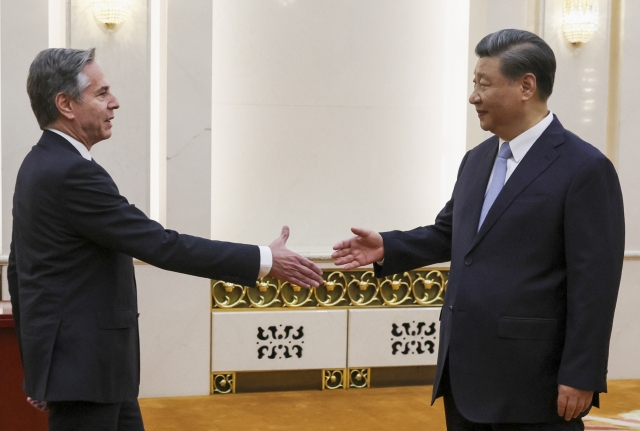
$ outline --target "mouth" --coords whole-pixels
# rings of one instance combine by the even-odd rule
[[[476,110],[478,117],[482,117],[483,115],[487,114],[488,111],[480,110]]]

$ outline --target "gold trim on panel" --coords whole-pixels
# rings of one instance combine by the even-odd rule
[[[349,389],[355,389],[370,388],[371,370],[370,368],[350,368],[349,371]]]
[[[211,303],[212,311],[232,310],[271,309],[348,308],[381,307],[442,306],[449,273],[448,268],[423,268],[402,273],[380,279],[376,278],[373,271],[366,269],[346,271],[340,270],[328,271],[323,275],[324,283],[317,288],[305,289],[288,282],[282,282],[267,276],[257,281],[255,287],[250,288],[236,284],[215,280],[211,280]]]
[[[346,375],[346,369],[327,369],[322,371],[322,391],[327,390],[346,389],[348,385],[347,385],[345,381]]]
[[[235,394],[236,386],[236,372],[227,372],[223,373],[217,372],[212,372],[210,382],[210,394]]]

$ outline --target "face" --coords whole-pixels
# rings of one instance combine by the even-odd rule
[[[480,121],[480,125],[483,130],[491,132],[506,140],[511,140],[509,136],[513,130],[518,128],[524,115],[523,88],[519,80],[512,82],[500,73],[500,59],[495,57],[483,57],[478,60],[474,73],[474,89],[469,99],[470,103],[474,105]]]
[[[74,127],[79,139],[90,147],[96,143],[111,137],[112,131],[111,132],[112,125],[111,121],[114,117],[114,110],[119,108],[119,103],[115,96],[110,92],[110,88],[99,65],[94,61],[85,66],[83,72],[89,79],[89,84],[83,93],[83,100],[80,102],[71,101],[74,117]]]

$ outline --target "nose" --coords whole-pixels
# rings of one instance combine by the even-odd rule
[[[117,109],[120,107],[118,99],[114,96],[112,96],[112,99],[109,104],[109,109],[113,109],[111,110]]]
[[[469,97],[469,103],[473,105],[480,103],[480,98],[476,90],[474,88],[474,90]]]

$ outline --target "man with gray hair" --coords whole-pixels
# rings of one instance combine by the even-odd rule
[[[48,49],[38,54],[30,66],[27,88],[33,110],[43,135],[25,158],[18,173],[13,204],[13,230],[8,272],[9,288],[25,374],[24,386],[30,402],[36,407],[48,410],[51,431],[139,431],[144,429],[137,399],[139,384],[139,342],[136,288],[132,256],[163,269],[255,287],[257,278],[267,275],[305,287],[322,283],[321,271],[315,264],[285,248],[289,230],[285,225],[280,236],[268,247],[208,240],[166,230],[122,197],[109,174],[93,160],[89,152],[93,145],[111,136],[114,113],[119,104],[94,57],[94,50]]]
[[[336,244],[335,262],[350,268],[373,263],[378,277],[437,263],[452,261],[441,319],[438,365],[432,400],[443,395],[448,430],[584,430],[581,417],[599,402],[598,393],[606,391],[608,349],[624,254],[624,221],[622,197],[617,175],[611,162],[598,150],[564,128],[546,104],[553,88],[556,64],[552,50],[539,36],[522,30],[501,30],[482,39],[474,49],[479,58],[474,73],[474,89],[468,101],[476,107],[481,128],[495,134],[465,154],[451,198],[433,224],[405,232],[396,231],[381,233],[365,229],[352,229],[356,236]]]

